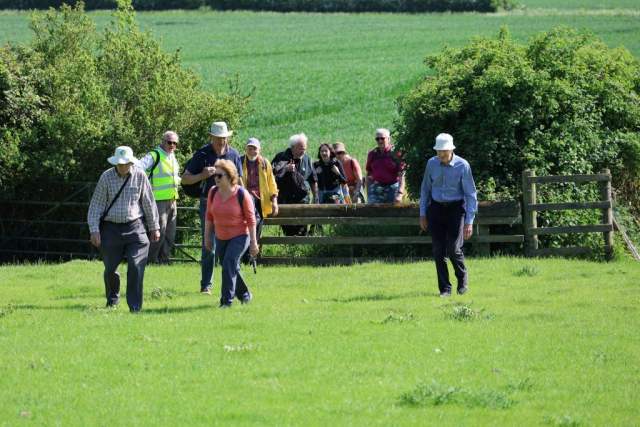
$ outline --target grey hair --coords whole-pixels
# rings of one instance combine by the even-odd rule
[[[384,128],[379,128],[381,129],[376,129],[375,135],[381,135],[385,137],[390,137],[390,132],[389,130]]]
[[[296,134],[290,137],[289,142],[289,148],[291,148],[296,145],[297,145],[302,142],[307,143],[308,143],[308,139],[306,135],[303,133],[299,133],[301,134]]]
[[[179,140],[179,137],[177,133],[173,131],[169,130],[170,131],[167,131],[163,134],[162,139],[163,141],[167,141],[167,138],[170,136],[175,135],[176,139]]]

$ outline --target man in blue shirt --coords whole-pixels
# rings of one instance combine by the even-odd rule
[[[421,189],[420,212],[420,225],[423,230],[429,230],[433,241],[433,253],[437,272],[440,297],[447,297],[451,295],[452,289],[447,264],[447,255],[451,261],[457,280],[457,292],[462,295],[468,291],[468,276],[462,251],[463,240],[470,238],[473,232],[473,222],[477,209],[477,194],[469,162],[454,154],[453,136],[444,133],[437,136],[434,148],[438,154],[427,162]]]
[[[183,184],[192,184],[198,182],[205,181],[200,198],[199,214],[201,222],[202,239],[203,243],[201,261],[201,293],[210,295],[213,277],[215,254],[215,244],[210,252],[204,245],[204,236],[205,218],[207,203],[207,197],[211,188],[215,185],[214,175],[216,171],[214,165],[217,160],[222,159],[232,161],[237,168],[240,179],[239,185],[242,185],[242,165],[238,151],[227,144],[227,140],[234,132],[229,131],[225,122],[215,122],[211,125],[210,134],[210,142],[194,153],[181,179]],[[215,229],[212,226],[211,235],[211,241],[215,242]]]

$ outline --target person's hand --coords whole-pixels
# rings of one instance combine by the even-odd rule
[[[212,166],[208,166],[203,169],[203,173],[207,178],[210,177],[216,173],[216,168]]]
[[[91,242],[95,247],[99,247],[101,242],[101,239],[100,232],[93,232],[95,233],[91,233]]]
[[[313,200],[313,204],[320,204],[320,202],[318,196],[314,196]]]
[[[315,170],[317,174],[318,174],[322,173],[322,169],[321,167],[317,167]]]
[[[284,168],[286,172],[292,172],[296,170],[296,168],[294,163],[290,163]]]
[[[255,257],[257,256],[259,252],[259,248],[257,242],[257,241],[253,240],[255,241],[251,241],[249,249],[252,256]]]
[[[213,249],[213,244],[210,237],[206,235],[204,245],[207,250],[212,251]]]
[[[473,226],[470,224],[465,224],[463,229],[464,237],[465,240],[469,239],[471,237],[473,233]]]
[[[420,226],[422,230],[427,231],[428,229],[428,225],[426,216],[420,216]]]
[[[154,242],[158,242],[160,238],[160,234],[159,230],[154,230],[150,232],[151,236],[151,241]]]
[[[335,165],[333,165],[331,170],[337,175],[340,175],[340,172],[337,166]]]
[[[401,203],[403,199],[403,194],[399,192],[395,195],[394,203]]]
[[[278,204],[276,199],[275,198],[272,202],[272,215],[277,217],[279,210]]]

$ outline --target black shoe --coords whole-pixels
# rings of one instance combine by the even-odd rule
[[[439,294],[438,297],[443,298],[443,297],[447,297],[451,296],[451,292],[443,292]]]
[[[230,308],[232,307],[232,303],[221,303],[219,307],[219,309],[225,309]]]
[[[465,294],[468,290],[468,287],[464,286],[466,287],[459,288],[458,287],[457,292],[460,296],[461,295]]]
[[[249,295],[241,299],[241,304],[250,304],[252,300],[252,296],[250,293]]]
[[[107,302],[106,304],[106,308],[114,308],[116,307],[118,303],[116,302]]]
[[[139,308],[130,308],[130,313],[140,313],[141,309]]]

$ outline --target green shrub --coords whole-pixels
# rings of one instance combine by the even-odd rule
[[[174,129],[181,137],[180,155],[187,156],[208,140],[208,127],[214,119],[227,121],[233,129],[238,127],[247,114],[248,97],[240,94],[239,81],[234,82],[229,94],[205,92],[200,77],[191,70],[183,68],[178,51],[172,54],[165,52],[151,30],[141,31],[130,3],[124,1],[113,15],[113,21],[100,33],[85,13],[81,2],[73,9],[65,5],[60,10],[32,16],[30,25],[36,37],[24,46],[3,45],[0,51],[0,135],[8,153],[0,160],[3,171],[2,182],[6,194],[32,182],[71,181],[95,181],[108,166],[106,160],[118,145],[130,145],[136,155],[145,152],[155,145],[165,130]]]
[[[481,200],[509,196],[514,199],[521,198],[521,172],[530,168],[540,175],[585,174],[598,172],[603,168],[611,169],[614,185],[625,200],[639,200],[640,167],[640,62],[624,48],[609,49],[594,36],[566,27],[555,28],[530,39],[528,44],[521,45],[511,38],[507,28],[503,26],[497,38],[475,37],[462,49],[443,48],[441,53],[427,56],[425,62],[430,71],[416,88],[398,100],[400,118],[397,124],[396,146],[405,153],[408,162],[407,179],[410,192],[418,194],[427,160],[434,154],[432,148],[437,134],[444,131],[453,135],[457,153],[470,162]],[[538,202],[598,200],[599,191],[596,185],[584,184],[538,185]],[[538,225],[563,225],[600,222],[600,211],[566,211],[543,215]],[[554,236],[540,240],[546,245],[602,243],[600,236],[592,235]]]

